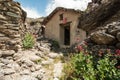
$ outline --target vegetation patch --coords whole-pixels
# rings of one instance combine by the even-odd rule
[[[64,71],[63,77],[62,75],[61,80],[119,80],[120,78],[120,69],[118,68],[119,66],[116,67],[116,65],[118,62],[118,60],[120,56],[119,54],[120,54],[118,50],[117,51],[115,54],[111,54],[109,51],[104,54],[100,51],[99,52],[97,55],[93,55],[95,54],[91,52],[86,49],[85,49],[81,46],[76,47],[79,49],[79,52],[75,54],[73,54],[69,57],[69,61],[67,61],[64,67],[63,73]]]
[[[34,35],[30,34],[31,33],[26,33],[26,36],[25,34],[22,44],[23,42],[23,46],[26,50],[27,49],[33,48],[33,47],[35,43]]]

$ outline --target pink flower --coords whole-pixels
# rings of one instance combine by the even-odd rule
[[[88,44],[85,40],[84,43],[86,46]]]
[[[117,49],[116,51],[116,55],[119,56],[120,56],[120,49]]]
[[[117,66],[118,69],[120,69],[120,66]]]
[[[107,49],[107,53],[111,53],[111,49]]]
[[[101,50],[99,50],[98,55],[99,56],[101,57],[103,55],[103,51]]]
[[[83,51],[83,47],[80,45],[78,45],[77,48],[78,51]]]

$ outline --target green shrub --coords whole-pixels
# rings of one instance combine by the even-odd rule
[[[25,34],[22,44],[23,42],[23,47],[26,49],[32,48],[34,45],[35,44],[35,40],[32,34],[28,33],[26,33],[26,36]]]
[[[59,48],[59,43],[57,41],[53,40],[52,42],[52,46],[56,47],[54,48]]]
[[[97,76],[98,80],[120,80],[120,74],[119,69],[118,71],[115,67],[116,62],[117,64],[116,60],[110,60],[110,56],[107,54],[108,55],[104,55],[106,56],[102,59],[98,61],[97,68],[97,73],[98,75]]]
[[[70,64],[66,64],[64,73],[66,74],[70,74],[68,75],[64,75],[64,79],[61,80],[119,80],[120,78],[120,70],[117,70],[115,67],[115,65],[117,61],[115,60],[110,60],[110,56],[109,55],[105,55],[104,57],[100,59],[95,61],[94,57],[92,55],[88,54],[79,53],[72,57],[69,63]]]

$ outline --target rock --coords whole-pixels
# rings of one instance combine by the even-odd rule
[[[120,32],[118,33],[117,34],[117,38],[120,42]]]
[[[33,66],[35,64],[33,62],[29,60],[25,60],[24,63],[29,67]]]
[[[62,71],[63,67],[61,66],[63,66],[61,62],[56,63],[58,64],[54,64],[54,72],[53,70],[54,74],[54,79],[57,80],[58,80],[58,77],[59,79],[62,75]]]
[[[1,64],[0,62],[0,67],[2,67],[6,65],[2,63]]]
[[[58,58],[59,56],[59,54],[55,53],[50,53],[49,52],[48,57],[55,59],[53,58]]]
[[[39,56],[35,55],[33,56],[31,56],[30,59],[31,61],[35,62],[41,59]]]
[[[59,78],[54,78],[54,80],[59,80]]]
[[[39,46],[39,49],[43,52],[49,53],[50,51],[50,49],[43,47]]]
[[[114,25],[114,28],[110,28],[109,26],[108,30],[108,33],[115,36],[119,31],[120,33],[120,29],[118,25],[117,27],[118,27],[117,29]]]
[[[94,33],[91,35],[91,41],[92,39],[95,43],[100,44],[111,44],[115,39],[115,37],[109,34],[99,31]]]
[[[30,68],[31,72],[37,71],[36,70],[34,66],[33,66],[31,67]]]
[[[13,62],[11,63],[10,63],[6,66],[9,68],[11,68],[15,70],[15,71],[19,71],[20,69],[20,67],[17,63]]]
[[[116,46],[119,50],[120,49],[120,42],[116,44]]]
[[[19,73],[17,73],[9,75],[11,76],[12,80],[20,80],[21,76]],[[10,79],[5,79],[8,80]]]
[[[21,77],[19,73],[17,73],[13,74],[4,76],[4,80],[20,80],[21,78]]]
[[[14,50],[13,50],[8,50],[4,51],[1,51],[2,56],[11,56],[16,53],[15,52]]]
[[[45,70],[42,69],[40,70],[33,73],[32,72],[32,76],[36,77],[40,80],[42,80],[45,74]]]
[[[43,67],[40,65],[35,65],[35,69],[36,71],[41,69]]]
[[[7,12],[6,14],[11,17],[20,18],[21,18],[21,16],[16,14],[12,12]]]
[[[17,63],[21,65],[23,64],[23,63],[29,67],[33,66],[34,64],[32,61],[26,58],[22,58],[18,60],[17,59]]]
[[[0,58],[2,55],[0,51],[0,53]]]
[[[9,75],[5,76],[4,75],[4,80],[13,80],[11,76]]]
[[[27,75],[23,75],[20,80],[39,80],[37,78]]]
[[[35,54],[40,57],[44,57],[46,55],[41,52],[38,52],[36,53]]]
[[[45,61],[42,61],[41,64],[43,65],[48,65],[53,64],[53,59],[49,59]]]
[[[15,70],[10,68],[8,69],[4,69],[4,73],[5,75],[9,75],[15,73]]]
[[[16,60],[20,59],[23,55],[21,53],[17,53],[13,55],[13,59]]]
[[[24,70],[19,73],[22,75],[30,75],[30,71],[27,69]]]
[[[3,59],[2,58],[0,59],[1,63],[2,63],[6,65],[13,62],[13,60]]]
[[[0,75],[0,80],[5,80],[4,76],[1,76],[1,73]]]

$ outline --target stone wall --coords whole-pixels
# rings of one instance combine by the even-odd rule
[[[25,30],[24,24],[26,17],[26,12],[21,9],[23,8],[21,8],[19,3],[12,0],[0,0],[0,49],[14,49],[16,46],[17,48],[16,44],[20,44],[22,35],[24,34]]]

